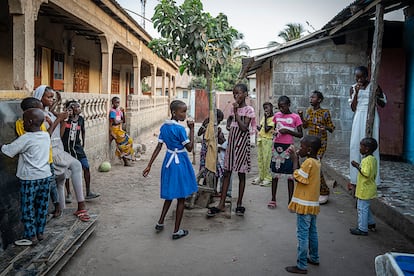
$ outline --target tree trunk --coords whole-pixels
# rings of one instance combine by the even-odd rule
[[[381,59],[382,44],[382,40],[384,28],[383,18],[384,12],[384,7],[380,4],[376,4],[376,12],[375,29],[371,57],[371,77],[370,81],[371,85],[366,126],[366,137],[372,137],[373,133],[373,128],[375,116],[376,100],[376,92],[378,85],[379,70]]]

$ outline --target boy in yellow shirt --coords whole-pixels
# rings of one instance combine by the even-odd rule
[[[360,143],[360,152],[363,157],[360,164],[353,160],[350,164],[358,170],[357,182],[355,196],[357,199],[358,223],[358,228],[350,228],[350,234],[357,235],[368,236],[368,230],[375,231],[375,227],[376,225],[370,209],[370,201],[377,196],[377,187],[376,183],[377,169],[377,161],[373,153],[378,147],[377,141],[373,138],[367,137],[369,138],[363,138]]]

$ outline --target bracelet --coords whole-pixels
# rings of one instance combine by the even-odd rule
[[[205,129],[206,128],[203,124],[200,128],[201,128]]]

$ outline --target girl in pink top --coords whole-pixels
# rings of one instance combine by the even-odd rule
[[[290,158],[290,151],[294,142],[293,136],[300,138],[303,136],[302,129],[302,122],[299,115],[290,111],[290,99],[286,96],[281,96],[278,100],[278,108],[280,111],[275,114],[273,118],[273,121],[275,125],[275,130],[273,142],[274,142],[272,149],[272,157],[270,166],[272,173],[272,196],[271,200],[268,204],[268,207],[272,209],[276,208],[276,195],[278,180],[282,174],[288,174],[288,199],[290,204],[294,189],[294,181],[292,176],[293,170],[293,164]]]

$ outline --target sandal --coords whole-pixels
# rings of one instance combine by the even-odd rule
[[[235,211],[236,215],[243,216],[244,216],[245,211],[245,207],[239,206],[237,206]]]
[[[207,213],[207,217],[213,217],[217,214],[221,212],[222,212],[222,210],[216,207],[213,207],[209,208],[209,209]]]
[[[14,244],[18,246],[29,246],[33,245],[33,242],[31,240],[27,239],[20,239],[22,240],[18,240],[14,241]]]
[[[100,196],[100,195],[99,193],[95,193],[91,192],[85,196],[86,201],[87,200],[94,199]]]
[[[188,235],[189,233],[189,231],[187,230],[181,229],[177,231],[178,232],[173,233],[172,238],[174,240],[179,239]]]
[[[162,224],[156,223],[155,228],[156,231],[159,232],[163,230],[164,228],[164,224]]]
[[[78,210],[73,214],[76,216],[82,221],[84,222],[88,222],[90,219],[90,217],[88,213],[87,214],[87,210],[83,209],[84,210]]]
[[[277,206],[276,201],[269,201],[269,203],[267,205],[268,208],[271,209],[275,209]]]

